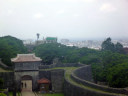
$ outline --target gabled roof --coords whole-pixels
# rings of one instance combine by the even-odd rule
[[[47,78],[43,78],[37,81],[39,84],[45,84],[50,83],[50,80],[46,79]]]
[[[40,59],[40,58],[35,56],[35,54],[18,54],[16,58],[12,58],[11,61],[14,62],[31,62],[34,61],[32,62],[37,61],[42,61],[42,59]]]

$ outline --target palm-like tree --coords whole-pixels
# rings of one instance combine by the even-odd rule
[[[41,34],[37,33],[37,42],[38,40],[40,35]]]

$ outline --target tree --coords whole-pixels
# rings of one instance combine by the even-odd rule
[[[2,93],[0,93],[0,96],[8,96],[6,94]]]
[[[4,37],[0,37],[0,58],[2,59],[3,63],[4,63],[9,66],[11,66],[11,60],[10,59],[14,57],[19,53],[27,53],[27,48],[24,46],[22,41],[14,37],[10,36],[6,36]]]
[[[114,49],[114,45],[111,41],[111,38],[110,37],[108,38],[104,41],[103,42],[101,46],[102,48],[102,50],[107,50],[114,51],[115,47]]]
[[[123,45],[120,43],[118,41],[116,45],[115,43],[115,51],[119,53],[124,53]]]
[[[119,88],[123,88],[128,86],[128,70],[127,72],[128,68],[128,63],[127,62],[114,66],[111,68],[109,70],[107,78],[109,85],[109,86]]]
[[[4,87],[3,86],[4,81],[2,80],[4,79],[0,78],[0,88]]]
[[[40,35],[41,34],[37,33],[37,42],[38,40]]]

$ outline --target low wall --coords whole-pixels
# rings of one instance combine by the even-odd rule
[[[58,64],[45,65],[39,66],[39,69],[45,69],[58,67],[79,67],[84,66],[84,64],[74,63],[56,63]]]
[[[63,88],[64,74],[64,70],[62,69],[54,69],[52,70],[45,70],[39,71],[39,79],[44,78],[46,78],[50,80],[51,82],[50,86],[52,87],[50,89],[54,92],[63,92]]]
[[[92,71],[91,66],[90,65],[86,65],[82,67],[77,69],[73,72],[75,75],[81,79],[86,80],[92,82],[93,82]]]
[[[51,82],[51,71],[45,71],[41,70],[40,72],[39,70],[39,79],[46,78],[50,80]]]
[[[123,88],[113,88],[100,85],[90,82],[88,82],[92,80],[89,76],[88,74],[90,74],[89,69],[88,71],[89,68],[90,70],[90,66],[88,65],[83,67],[82,67],[72,72],[74,73],[71,74],[71,78],[76,82],[83,85],[93,88],[108,92],[120,94],[127,94],[128,96],[128,91]],[[86,70],[87,70],[88,70],[87,72]],[[85,72],[87,73],[84,73]]]
[[[11,86],[14,86],[14,72],[0,72],[0,79],[1,77],[4,81],[4,87],[10,89],[8,90],[13,90],[13,87]]]
[[[108,93],[103,93],[91,90],[83,88],[73,84],[67,80],[65,78],[64,83],[64,96],[115,96],[117,95],[108,94],[110,93],[106,94]]]
[[[64,70],[62,69],[55,69],[57,70],[53,70],[51,71],[51,75],[52,89],[53,91],[58,93],[63,92],[64,76]]]

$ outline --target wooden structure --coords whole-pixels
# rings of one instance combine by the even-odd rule
[[[43,78],[37,81],[38,83],[40,92],[42,92],[47,93],[49,90],[50,80],[46,79],[47,78]]]

